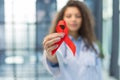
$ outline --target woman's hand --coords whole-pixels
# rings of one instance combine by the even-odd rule
[[[43,46],[46,51],[46,56],[49,61],[53,63],[58,63],[58,61],[56,55],[57,54],[52,55],[52,51],[58,47],[57,43],[56,45],[54,45],[55,43],[60,41],[62,37],[63,38],[64,37],[64,33],[53,33],[48,35],[44,38],[43,42]]]

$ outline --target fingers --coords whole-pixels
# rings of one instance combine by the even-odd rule
[[[59,38],[55,38],[48,41],[44,44],[44,48],[46,48],[50,47],[54,44],[60,41],[62,39],[58,37]]]
[[[63,39],[64,35],[63,33],[53,33],[49,35],[44,38],[43,43],[44,48],[46,51],[46,55],[47,59],[54,63],[57,63],[58,61],[56,55],[52,55],[52,51],[57,48],[59,47],[57,46],[59,45],[55,44],[56,43],[61,40],[62,37]],[[53,45],[54,43],[55,45]]]
[[[47,53],[47,54],[51,56],[52,55],[52,51],[58,47],[58,45],[53,45],[55,46],[52,46],[46,49]]]
[[[52,51],[58,47],[57,43],[56,45],[52,45],[60,41],[62,37],[63,38],[64,37],[64,33],[53,33],[51,34],[50,34],[44,38],[43,42],[43,46],[47,53],[46,55],[50,58],[56,58],[56,56],[54,55],[52,55]]]
[[[45,37],[43,41],[43,45],[48,41],[55,38],[63,38],[64,37],[64,33],[55,33],[51,34]]]

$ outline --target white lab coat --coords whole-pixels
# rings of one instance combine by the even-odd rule
[[[59,48],[56,53],[59,65],[59,67],[52,67],[48,64],[48,60],[46,58],[46,54],[45,56],[46,51],[44,49],[43,62],[43,63],[46,68],[49,72],[51,74],[54,76],[55,80],[102,80],[101,71],[101,61],[99,57],[97,55],[93,50],[86,50],[86,48],[83,48],[84,44],[85,46],[84,41],[82,41],[81,46],[83,49],[80,50],[80,53],[79,57],[76,53],[76,56],[73,56],[72,52],[68,46],[63,42]],[[98,52],[99,50],[96,44],[95,43],[95,47]]]

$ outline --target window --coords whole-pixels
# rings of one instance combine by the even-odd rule
[[[112,11],[113,7],[112,6],[112,2],[113,4],[112,0],[107,1],[109,0],[103,0],[103,36],[102,34],[103,38],[102,42],[104,43],[102,43],[103,47],[103,52],[105,56],[104,63],[104,68],[109,71],[110,61],[111,52],[112,44],[112,14],[113,16]]]

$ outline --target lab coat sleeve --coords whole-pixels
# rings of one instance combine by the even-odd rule
[[[104,80],[102,78],[102,64],[101,66],[102,62],[101,64],[101,58],[97,58],[96,61],[96,69],[98,73],[98,75],[100,80]]]
[[[98,74],[100,80],[104,80],[102,78],[102,61],[99,55],[97,58],[96,56],[96,70]],[[100,50],[96,42],[94,45],[94,46],[97,51],[97,54],[100,55]]]
[[[59,66],[53,67],[52,67],[50,63],[46,57],[46,51],[44,49],[42,60],[43,64],[47,70],[51,75],[56,76],[60,73]]]
[[[46,57],[46,51],[44,49],[42,60],[43,64],[46,68],[48,72],[54,76],[59,76],[60,74],[60,65],[64,62],[61,60],[63,60],[63,57],[60,58],[59,56],[58,62],[59,66],[53,67],[52,68],[51,64]],[[58,59],[59,53],[58,52],[61,51],[61,55],[64,56],[65,56],[65,51],[66,47],[65,49],[65,43],[63,42],[59,48],[59,51],[57,50],[55,54],[57,57]],[[61,59],[61,58],[62,58],[62,59]]]

